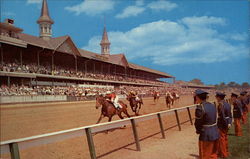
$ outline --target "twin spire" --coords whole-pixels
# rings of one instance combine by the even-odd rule
[[[108,39],[108,35],[106,30],[106,26],[104,26],[103,34],[102,39],[100,43],[101,47],[101,55],[108,56],[110,55],[110,44],[111,44]]]
[[[50,40],[50,39],[52,35],[52,27],[51,27],[54,22],[50,17],[49,15],[49,11],[48,7],[47,0],[43,0],[42,5],[41,14],[37,22],[39,24],[40,32],[40,38],[44,39],[45,40]],[[110,55],[110,44],[111,44],[108,39],[108,35],[106,30],[106,26],[104,26],[103,34],[102,39],[100,43],[101,47],[101,55],[108,56]]]
[[[54,22],[51,18],[50,19],[48,7],[47,0],[43,0],[41,12],[40,18],[37,21],[37,22],[39,25],[40,33],[40,37],[44,39],[45,40],[49,40],[51,38],[52,34],[52,29],[51,27]]]

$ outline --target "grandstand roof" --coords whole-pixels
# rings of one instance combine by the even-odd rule
[[[161,76],[171,78],[169,77],[174,77],[166,73],[151,69],[146,67],[131,63],[128,62],[124,54],[115,54],[108,56],[110,57],[103,56],[100,54],[89,51],[82,49],[77,48],[74,43],[71,39],[70,36],[64,36],[60,37],[52,38],[48,41],[38,37],[23,33],[20,33],[19,36],[20,39],[28,44],[36,46],[53,50],[65,53],[74,55],[75,56],[79,56],[104,62],[110,63],[115,65],[119,65],[124,67],[128,67],[133,69],[140,70],[156,74]],[[14,38],[10,38],[10,40],[13,39],[14,41]]]
[[[129,67],[135,69],[141,70],[153,73],[166,76],[170,78],[172,77],[174,77],[168,74],[167,73],[152,69],[139,65],[131,63],[129,63]]]

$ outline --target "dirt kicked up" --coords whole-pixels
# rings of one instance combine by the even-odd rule
[[[25,137],[74,128],[88,125],[95,124],[100,114],[100,110],[95,109],[95,101],[89,101],[87,102],[73,102],[55,103],[33,104],[3,105],[1,105],[1,141]],[[78,137],[71,139],[31,148],[20,152],[21,158],[24,159],[39,158],[43,159],[68,158],[89,158],[88,146],[87,144],[86,137]],[[132,131],[130,126],[126,127],[126,128],[113,131],[107,134],[103,133],[95,134],[94,139],[97,156],[100,158],[112,158],[112,152],[113,152],[134,143]],[[160,131],[157,119],[153,119],[137,123],[140,141],[158,134]],[[140,114],[147,114],[168,109],[165,104],[165,98],[161,97],[157,103],[154,103],[153,98],[145,98]],[[193,100],[192,96],[182,96],[180,100],[175,103],[174,108],[193,104]],[[167,129],[176,126],[176,122],[174,114],[173,115],[169,115],[163,118],[164,127]],[[188,121],[188,117],[187,112],[180,112],[180,118],[181,122]],[[3,155],[2,158],[9,158],[9,155]],[[114,120],[120,119],[116,115],[113,119]],[[107,122],[107,117],[101,121],[103,122]],[[129,114],[133,114],[129,106]]]

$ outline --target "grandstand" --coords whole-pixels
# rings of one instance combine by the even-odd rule
[[[14,20],[8,19],[0,23],[0,46],[1,56],[0,73],[1,85],[6,85],[9,87],[13,84],[17,85],[40,86],[44,85],[57,86],[65,86],[75,84],[102,85],[108,85],[119,86],[123,85],[144,86],[154,86],[158,87],[166,84],[158,79],[163,78],[170,78],[174,79],[174,77],[166,73],[148,68],[128,62],[124,54],[110,54],[110,43],[108,39],[108,35],[105,27],[104,26],[103,36],[100,44],[101,46],[101,54],[96,53],[78,48],[72,40],[70,36],[52,37],[52,25],[54,22],[50,17],[47,2],[48,1],[44,0],[42,6],[40,18],[37,20],[40,30],[40,35],[39,37],[23,33],[23,29],[19,28],[14,25]]]

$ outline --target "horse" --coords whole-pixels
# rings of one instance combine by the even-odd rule
[[[158,93],[154,93],[154,103],[158,102],[159,98],[160,98],[160,94]]]
[[[176,102],[179,98],[180,100],[180,97],[177,93],[173,92],[172,94],[173,100],[174,98],[173,104],[175,100]]]
[[[170,110],[171,106],[172,104],[173,106],[174,100],[170,95],[171,94],[167,94],[165,97],[167,108],[169,108]]]
[[[96,97],[96,109],[97,109],[102,106],[101,113],[101,114],[96,124],[97,124],[103,119],[101,118],[108,117],[108,121],[110,122],[111,121],[113,116],[117,114],[120,118],[121,119],[123,119],[123,117],[121,113],[124,113],[129,119],[130,117],[130,116],[127,111],[127,105],[121,101],[117,101],[119,102],[119,104],[123,107],[118,110],[114,107],[113,102],[112,104],[109,100],[108,102],[105,97],[101,95],[100,95]]]
[[[141,109],[141,105],[143,105],[143,103],[142,98],[139,98],[139,100],[136,100],[136,97],[129,95],[127,97],[128,102],[129,101],[131,108],[131,109],[135,114],[136,116],[139,115],[139,110]]]

